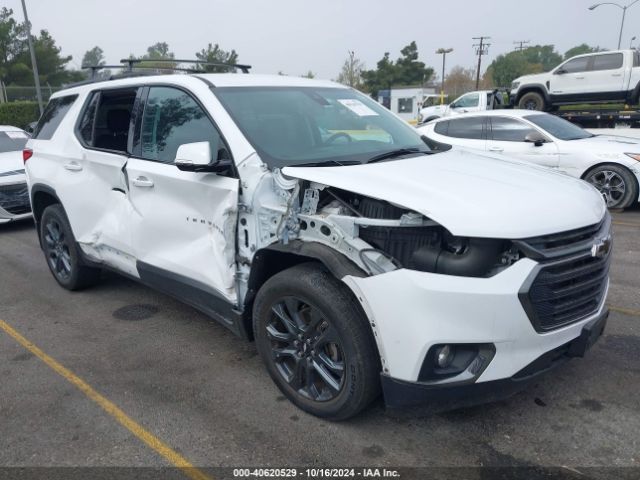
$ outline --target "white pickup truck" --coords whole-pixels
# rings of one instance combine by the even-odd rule
[[[422,124],[439,118],[451,116],[463,113],[475,112],[503,108],[507,102],[506,97],[498,90],[480,90],[466,93],[459,97],[448,105],[435,105],[422,108],[419,113],[418,123]]]
[[[562,63],[550,72],[519,77],[512,83],[510,95],[512,104],[522,109],[545,111],[553,110],[561,105],[584,103],[608,103],[623,102],[630,105],[638,103],[640,92],[640,51],[634,50],[619,50],[621,51],[601,52],[575,56]]]

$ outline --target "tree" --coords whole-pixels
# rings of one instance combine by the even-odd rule
[[[362,72],[363,83],[366,90],[370,93],[373,98],[377,97],[379,90],[392,88],[394,85],[398,86],[421,85],[430,80],[434,73],[434,70],[418,60],[418,55],[417,46],[415,40],[401,50],[401,57],[394,63],[390,58],[389,52],[385,52],[384,56],[377,64],[377,69]]]
[[[13,10],[3,7],[0,11],[0,74],[4,75],[7,72],[3,72],[15,57],[20,54],[25,47],[26,41],[26,32],[24,24],[19,24],[13,17]]]
[[[175,58],[174,53],[170,51],[168,43],[164,42],[157,42],[147,48],[147,53],[141,57],[142,62],[145,68],[154,68],[160,72],[165,73],[172,73],[171,69],[176,67],[178,63],[165,61],[161,62],[152,60],[163,60]]]
[[[444,83],[444,91],[452,97],[456,97],[470,91],[474,90],[475,86],[475,68],[465,68],[456,64],[449,72],[446,76]]]
[[[605,50],[599,47],[600,46],[592,47],[584,43],[581,44],[570,49],[565,52],[564,57],[565,60],[575,56],[585,54],[603,51]]]
[[[299,76],[303,78],[307,78],[312,79],[316,77],[316,74],[310,70],[305,74]]]
[[[82,62],[82,66],[101,66],[106,64],[103,51],[100,47],[96,46],[91,49],[85,52]]]
[[[221,49],[217,43],[213,46],[210,42],[205,50],[203,49],[195,54],[198,60],[209,63],[215,63],[227,65],[232,64],[238,64],[238,55],[236,51],[232,50],[229,52]],[[195,67],[197,68],[212,73],[221,73],[228,72],[229,68],[223,66],[207,65]]]
[[[553,45],[536,45],[522,50],[522,53],[528,63],[535,65],[541,65],[542,71],[549,71],[562,62],[562,56],[556,52]]]
[[[360,88],[362,83],[362,73],[364,69],[364,65],[361,60],[355,57],[355,51],[348,51],[348,57],[343,64],[342,69],[338,76],[337,81],[345,85],[355,88]]]

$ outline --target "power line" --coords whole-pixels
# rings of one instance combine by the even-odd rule
[[[515,47],[515,50],[520,51],[525,50],[523,49],[528,48],[523,45],[530,43],[530,41],[529,40],[525,41],[521,41],[523,40],[519,41],[514,41],[513,43],[518,46]]]
[[[478,56],[478,63],[476,79],[476,90],[480,89],[479,88],[480,76],[481,66],[481,62],[482,56],[488,54],[488,49],[491,44],[489,43],[485,43],[485,40],[488,40],[492,37],[484,36],[479,37],[473,37],[472,40],[479,40],[479,43],[473,45],[474,48],[476,48],[476,53]]]

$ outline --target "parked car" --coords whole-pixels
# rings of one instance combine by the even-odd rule
[[[545,111],[550,110],[562,105],[586,103],[625,103],[633,105],[638,103],[640,95],[640,52],[636,50],[619,50],[621,51],[599,52],[575,56],[562,63],[550,72],[519,77],[512,82],[510,98],[515,105],[522,109]]]
[[[515,158],[560,171],[577,178],[585,180],[599,190],[609,208],[627,208],[639,200],[640,164],[640,140],[612,135],[594,135],[561,118],[546,113],[523,110],[501,110],[466,115],[446,120],[438,120],[418,128],[419,132],[433,141],[502,155],[508,158]]]
[[[343,419],[359,413],[383,390],[387,405],[396,407],[443,400],[447,408],[504,397],[568,357],[582,356],[601,334],[609,312],[605,306],[611,246],[610,219],[600,194],[587,183],[547,170],[460,151],[432,153],[414,128],[371,99],[354,90],[332,82],[281,76],[191,74],[128,78],[74,87],[54,93],[25,151],[26,167],[39,240],[52,275],[62,287],[74,291],[98,282],[101,268],[114,269],[200,309],[243,337],[254,340],[268,372],[284,394],[301,409],[324,418]]]
[[[0,126],[0,224],[31,217],[31,210],[23,161],[23,150],[29,137],[23,130],[12,126]]]
[[[419,123],[426,123],[438,118],[446,117],[464,113],[473,112],[503,108],[508,105],[508,100],[504,94],[497,90],[484,90],[469,92],[459,97],[448,105],[433,105],[421,108],[419,115]]]

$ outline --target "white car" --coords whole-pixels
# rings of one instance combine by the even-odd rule
[[[0,224],[7,223],[11,221],[31,217],[31,211],[23,160],[23,149],[29,137],[27,133],[17,127],[9,126],[0,126]]]
[[[510,97],[513,104],[523,109],[536,110],[551,110],[561,105],[587,103],[608,103],[615,102],[636,105],[640,98],[640,52],[636,50],[619,50],[584,54],[570,58],[549,72],[522,76],[514,80],[511,87]]]
[[[480,90],[471,92],[465,93],[449,104],[445,105],[431,105],[421,109],[419,115],[419,123],[426,123],[439,118],[453,116],[465,113],[490,110],[504,106],[506,102],[504,95],[499,90]]]
[[[612,135],[594,135],[561,118],[545,113],[526,110],[497,110],[459,116],[454,119],[443,119],[418,127],[419,133],[438,143],[463,147],[521,160],[560,171],[577,178],[584,179],[598,189],[610,208],[627,208],[639,200],[640,164],[640,140]]]
[[[413,128],[371,99],[350,88],[331,82],[282,76],[218,74],[187,74],[128,78],[68,88],[53,95],[26,149],[26,168],[39,238],[47,263],[56,281],[66,289],[80,289],[98,281],[101,267],[116,270],[202,310],[245,338],[253,339],[270,375],[287,398],[306,411],[325,418],[344,419],[364,409],[382,389],[387,405],[398,406],[442,400],[448,408],[503,397],[569,357],[582,356],[603,331],[608,312],[605,304],[611,248],[610,221],[603,199],[589,184],[547,170],[460,151],[433,154]],[[215,375],[218,364],[202,376]]]

